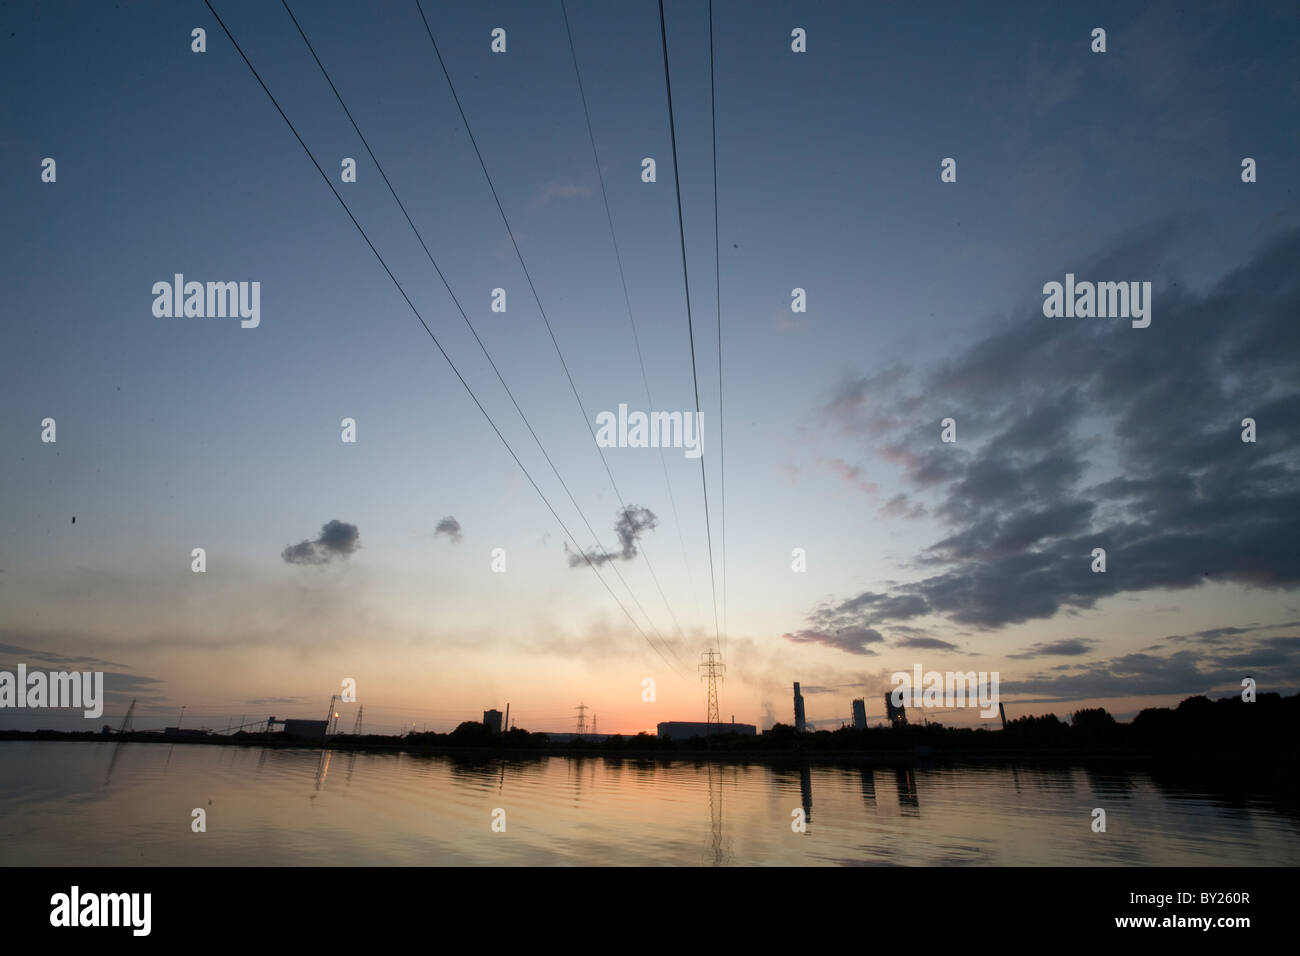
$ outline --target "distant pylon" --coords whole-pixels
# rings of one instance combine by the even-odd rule
[[[360,736],[362,732],[362,720],[364,707],[362,705],[358,710],[353,731],[353,736]]]
[[[585,712],[588,706],[581,702],[575,709],[579,711],[577,722],[577,736],[584,736],[586,732],[586,721]]]
[[[591,732],[593,736],[598,736],[597,725],[597,716],[593,714],[592,721],[592,728]]]
[[[710,649],[702,654],[702,661],[699,667],[702,680],[708,680],[708,699],[707,722],[709,735],[714,732],[713,728],[721,725],[720,712],[717,688],[717,683],[725,671],[725,665],[721,662],[720,655],[716,650]]]

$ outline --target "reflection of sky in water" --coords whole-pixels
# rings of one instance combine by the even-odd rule
[[[1282,814],[1266,799],[1159,786],[1148,773],[1018,767],[874,768],[794,764],[714,764],[622,759],[453,760],[441,757],[225,747],[26,743],[0,743],[0,863],[82,865],[139,864],[550,864],[1273,865],[1294,865],[1300,858],[1298,816]],[[191,810],[199,806],[207,811],[207,833],[191,833]],[[1094,807],[1106,809],[1107,833],[1090,830]],[[490,829],[496,807],[507,814],[504,834]],[[806,833],[792,831],[795,810],[803,810]]]

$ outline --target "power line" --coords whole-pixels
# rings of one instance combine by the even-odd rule
[[[723,610],[722,615],[722,633],[727,635],[727,607],[725,479],[725,445],[723,427],[723,374],[719,243],[717,165],[716,109],[713,28],[713,0],[708,1],[709,22],[711,122],[712,144],[715,249],[715,299],[717,306],[718,369],[719,385],[719,417],[718,421],[720,474],[722,577]]]
[[[508,234],[520,265],[538,308],[588,430],[614,491],[625,514],[628,507],[619,490],[603,450],[597,441],[592,424],[535,286],[481,153],[445,62],[438,47],[420,0],[415,1],[427,33],[460,115]],[[647,551],[643,542],[641,551],[646,560],[646,566],[674,621],[676,617],[660,585]]]
[[[682,209],[681,188],[675,132],[675,122],[672,102],[670,74],[663,0],[658,1],[659,12],[672,150],[675,186],[682,254],[683,275],[690,341],[691,360],[697,418],[699,418],[699,396],[692,314],[690,300],[686,247]],[[715,638],[720,651],[721,645],[717,608],[717,592],[711,536],[711,522],[709,516],[706,470],[704,464],[705,456],[701,447],[700,465],[703,493],[715,622]]]
[[[392,272],[384,259],[357,220],[284,111],[209,0],[203,0],[234,47],[251,71],[323,179],[391,280],[466,391],[562,529],[583,556],[598,578],[637,630],[671,669],[671,664],[631,615],[580,547],[567,527],[471,388]]]
[[[561,0],[562,11],[590,141],[604,208],[606,213],[626,306],[649,409],[655,407],[651,392],[627,285],[624,268],[614,226],[588,105],[569,20],[565,0]],[[665,452],[661,444],[658,450],[664,477],[674,516],[674,520],[693,601],[698,616],[700,611],[691,573],[679,515],[666,462]]]
[[[600,539],[537,434],[472,323],[437,262],[362,131],[286,0],[281,0],[283,5],[347,117],[434,269],[453,301],[463,320],[554,474],[601,552],[605,551]],[[633,601],[664,645],[669,646],[617,567],[611,567]]]

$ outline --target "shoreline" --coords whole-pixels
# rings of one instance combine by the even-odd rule
[[[38,742],[124,743],[243,747],[348,752],[402,753],[484,759],[519,759],[549,757],[575,757],[710,761],[803,762],[912,765],[931,763],[1012,763],[1137,764],[1166,768],[1172,765],[1195,766],[1209,761],[1219,765],[1248,762],[1243,756],[1216,752],[1194,752],[1145,748],[1086,749],[1048,746],[947,748],[921,744],[890,749],[872,749],[684,747],[680,748],[561,744],[535,747],[454,746],[394,739],[347,739],[347,734],[325,741],[308,738],[285,739],[283,734],[242,734],[234,737],[220,734],[166,736],[154,733],[105,734],[90,732],[32,731],[0,731],[0,743],[17,741]]]

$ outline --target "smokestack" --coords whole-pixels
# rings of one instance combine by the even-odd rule
[[[1004,705],[1001,703],[999,703],[999,712],[1001,720],[1002,729],[1005,730],[1006,728],[1006,718]]]
[[[509,730],[509,717],[510,705],[508,701],[507,705],[507,709],[505,715],[504,730],[507,731]]]

